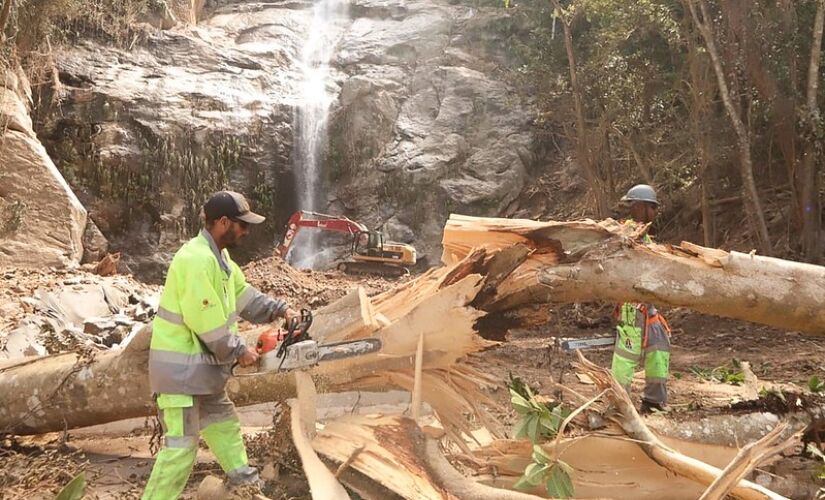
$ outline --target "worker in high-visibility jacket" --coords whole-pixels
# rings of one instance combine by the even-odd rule
[[[242,318],[254,323],[268,323],[279,317],[289,318],[297,314],[282,300],[269,298],[247,283],[241,270],[231,259],[227,249],[232,248],[248,234],[249,226],[263,222],[265,218],[252,212],[243,194],[222,190],[210,197],[203,207],[204,229],[179,249],[169,267],[157,314],[153,321],[149,358],[150,385],[155,397],[164,434],[164,443],[158,455],[142,499],[162,500],[178,498],[185,487],[196,459],[199,437],[203,438],[226,474],[230,484],[259,483],[257,470],[249,465],[238,418],[233,404],[224,391],[234,362],[244,366],[255,364],[258,354],[246,345],[238,333],[237,321]]]
[[[670,329],[665,319],[652,304],[632,303],[625,303],[616,307],[614,318],[617,323],[617,335],[612,362],[612,373],[619,383],[629,392],[634,373],[639,364],[643,361],[645,369],[645,385],[640,410],[641,414],[664,410],[667,403],[667,380],[669,372],[670,352]],[[654,220],[658,207],[655,189],[644,184],[632,187],[622,199],[629,207],[631,219],[625,221],[626,224],[649,223]],[[653,242],[646,233],[643,238],[643,242],[648,244]]]

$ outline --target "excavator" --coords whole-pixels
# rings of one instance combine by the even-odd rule
[[[342,216],[335,216],[306,211],[297,211],[290,217],[282,243],[277,248],[278,253],[285,258],[296,235],[303,228],[312,228],[352,235],[351,254],[348,260],[341,262],[336,266],[343,272],[354,274],[377,274],[385,276],[398,277],[409,274],[409,266],[416,264],[416,249],[410,245],[396,242],[384,241],[381,232],[371,231],[363,224]]]

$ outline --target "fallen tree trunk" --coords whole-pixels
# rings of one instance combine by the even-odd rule
[[[472,248],[481,246],[491,251],[517,244],[527,246],[533,253],[500,283],[494,294],[478,305],[487,311],[504,311],[532,303],[599,301],[617,302],[642,301],[662,305],[687,307],[699,312],[760,323],[786,329],[825,335],[825,267],[748,254],[706,248],[687,243],[680,246],[638,244],[638,236],[647,228],[637,225],[623,225],[609,219],[602,222],[585,221],[565,223],[522,220],[477,218],[453,215],[444,230],[444,262],[450,263],[467,256]]]
[[[148,350],[145,335],[133,340],[138,347],[90,355],[71,353],[0,366],[0,434],[36,434],[99,424],[123,419],[152,415],[155,411],[147,376]],[[393,383],[388,374],[395,372],[412,372],[420,334],[428,348],[422,360],[424,372],[452,367],[461,356],[493,345],[474,334],[474,324],[483,313],[469,306],[483,284],[481,275],[466,276],[449,286],[439,287],[450,268],[445,269],[428,277],[426,292],[409,301],[404,314],[379,331],[374,331],[374,323],[361,328],[350,328],[354,320],[346,322],[350,338],[374,336],[382,340],[382,351],[355,358],[323,363],[309,371],[322,390],[349,387],[363,379],[370,381],[373,388],[384,389]],[[270,372],[256,375],[235,377],[226,385],[229,395],[238,406],[288,399],[296,394],[293,376],[284,372]],[[341,315],[319,313],[318,331],[329,332],[330,338],[338,334],[338,329],[326,327],[322,319],[340,322]],[[358,312],[347,317],[362,318],[363,303],[344,297]],[[262,328],[244,332],[248,345],[253,345]],[[387,311],[380,307],[376,310],[396,319],[398,310]],[[406,284],[402,289],[405,293],[415,288],[416,284]],[[340,304],[334,303],[329,308],[341,311]]]

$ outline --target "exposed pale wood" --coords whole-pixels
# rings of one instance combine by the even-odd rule
[[[398,416],[369,417],[365,416],[346,416],[327,423],[323,429],[319,431],[312,444],[317,452],[339,462],[345,462],[357,448],[363,445],[365,449],[351,462],[351,467],[371,478],[402,497],[413,500],[440,500],[453,497],[432,477],[423,458],[416,451],[417,447],[416,440],[422,439],[417,426],[412,420]]]
[[[0,431],[18,434],[34,434],[68,429],[155,414],[147,373],[148,350],[125,349],[97,354],[93,360],[79,359],[76,354],[45,357],[33,362],[9,367],[0,378]],[[309,371],[323,390],[350,387],[361,379],[369,379],[373,385],[360,384],[361,388],[387,389],[389,381],[382,373],[403,370],[412,373],[419,333],[423,332],[427,349],[423,358],[423,371],[453,366],[459,358],[494,344],[475,335],[474,324],[484,313],[469,306],[481,286],[481,276],[473,275],[439,291],[436,278],[426,285],[429,294],[415,300],[416,305],[399,320],[371,335],[381,339],[384,348],[381,352],[347,360],[324,363]],[[263,374],[230,379],[226,390],[237,406],[277,400],[282,401],[295,396],[295,385],[291,373],[270,372]],[[265,327],[244,332],[249,346]]]
[[[648,428],[637,412],[625,390],[618,384],[609,371],[590,362],[582,355],[581,351],[577,351],[580,369],[592,379],[600,390],[607,390],[606,394],[618,409],[617,421],[627,435],[637,441],[639,445],[652,460],[674,473],[705,485],[710,485],[723,473],[720,469],[682,454],[662,442]],[[748,500],[765,499],[783,499],[784,497],[752,482],[740,480],[730,492],[734,497]]]
[[[290,400],[291,412],[291,428],[293,441],[301,459],[303,468],[307,478],[313,500],[349,500],[349,496],[345,488],[340,484],[335,476],[319,458],[312,447],[311,440],[315,434],[316,398],[317,394],[311,378],[307,373],[300,371],[294,372],[298,396],[297,400]]]
[[[543,497],[536,496],[531,494],[491,487],[477,482],[464,476],[455,469],[444,456],[439,447],[437,441],[427,437],[424,443],[424,455],[430,471],[438,482],[446,487],[452,494],[461,499],[486,500],[535,500]]]
[[[497,381],[468,366],[462,366],[449,369],[425,370],[422,374],[422,399],[432,407],[439,420],[444,426],[446,434],[465,452],[471,451],[462,435],[470,437],[479,423],[488,429],[495,436],[503,435],[501,426],[486,414],[478,405],[483,405],[493,408],[499,406],[482,390],[497,386]],[[407,371],[390,371],[375,377],[361,379],[350,388],[357,389],[378,386],[381,382],[412,391],[414,386],[414,376]],[[479,420],[477,424],[467,420],[467,414],[476,414]]]
[[[801,436],[801,432],[786,439],[782,439],[783,434],[788,428],[787,423],[781,423],[760,439],[741,448],[737,455],[707,489],[700,498],[700,500],[723,500],[734,487],[742,479],[761,463],[773,456],[798,443]]]
[[[419,340],[416,353],[414,376],[414,383],[411,400],[412,412],[412,419],[418,423],[421,410],[422,385],[422,373],[424,349],[424,336],[423,333],[419,335]]]
[[[330,342],[355,336],[368,336],[382,325],[374,317],[370,301],[362,287],[357,287],[341,299],[338,300],[314,313],[314,320],[310,332],[316,340]]]
[[[568,223],[476,218],[458,216],[448,221],[444,244],[451,245],[451,234],[460,235],[466,230],[487,230],[499,234],[507,231],[508,223],[515,234],[530,236],[521,243],[536,250],[497,286],[495,295],[486,300],[483,309],[490,311],[503,311],[534,303],[567,303],[600,300],[614,303],[636,301],[691,308],[699,312],[766,324],[785,329],[825,334],[825,267],[748,254],[706,248],[689,244],[676,247],[665,245],[644,245],[636,243],[645,226],[622,225],[610,220],[600,222],[584,221]],[[564,256],[564,263],[554,254],[545,254],[537,251],[554,238]],[[489,252],[498,249],[492,244],[486,244]]]

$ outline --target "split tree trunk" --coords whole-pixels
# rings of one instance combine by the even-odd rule
[[[452,216],[444,231],[445,266],[378,296],[365,306],[363,293],[341,299],[350,303],[350,315],[336,303],[328,306],[335,316],[319,310],[317,332],[325,332],[322,343],[375,336],[382,341],[382,351],[355,358],[323,363],[309,371],[321,389],[385,389],[390,386],[414,390],[415,356],[423,334],[421,397],[436,410],[448,433],[468,432],[465,413],[474,411],[484,396],[479,387],[490,382],[476,369],[459,359],[493,345],[476,334],[479,322],[487,312],[500,312],[535,303],[594,301],[642,301],[686,307],[702,312],[825,335],[825,271],[823,267],[700,247],[684,243],[679,247],[635,244],[645,227],[622,225],[608,219],[600,223],[585,221],[564,223]],[[97,354],[93,359],[67,354],[0,365],[0,433],[34,434],[154,414],[146,370],[148,355],[145,338],[136,338],[125,350]],[[288,373],[275,372],[232,378],[227,385],[228,394],[240,406],[295,397],[294,378]],[[383,317],[379,330],[364,311]],[[251,344],[261,330],[246,332]],[[338,322],[335,328],[327,327],[323,318]]]
[[[484,244],[490,251],[520,243],[532,251],[530,257],[497,286],[496,292],[478,305],[487,311],[504,311],[532,303],[602,301],[617,303],[628,301],[643,301],[661,305],[688,307],[699,312],[766,324],[785,329],[825,335],[825,267],[754,255],[710,249],[686,243],[680,246],[639,244],[635,241],[646,227],[621,225],[610,219],[600,223],[588,221],[566,223],[468,217],[453,215],[446,225],[443,242],[446,262],[465,257],[468,248]]]
[[[384,305],[377,311],[393,318],[391,324],[376,332],[374,323],[353,330],[353,322],[359,322],[366,305],[348,296],[318,312],[316,329],[335,341],[350,338],[375,337],[382,341],[382,351],[354,358],[322,363],[309,371],[323,390],[351,387],[358,382],[362,388],[385,389],[392,384],[393,373],[412,372],[419,338],[423,335],[428,350],[422,360],[423,370],[431,376],[446,377],[437,370],[453,366],[458,358],[493,345],[476,335],[473,324],[484,314],[469,305],[485,283],[480,275],[469,275],[470,267],[459,277],[449,274],[450,267],[423,275],[422,280],[400,286],[392,293],[383,297]],[[93,425],[130,418],[152,415],[155,411],[147,375],[148,345],[145,337],[138,337],[124,350],[96,354],[93,358],[81,357],[74,353],[21,361],[0,365],[0,434],[35,434]],[[229,380],[226,389],[231,399],[240,406],[272,401],[282,401],[296,395],[293,375],[287,372],[270,372],[256,375],[243,374]],[[248,345],[252,345],[265,327],[245,332]],[[396,307],[391,299],[397,294],[406,298],[404,307]],[[476,375],[470,371],[456,376],[458,381],[470,381]],[[465,406],[472,404],[456,393],[449,401],[464,401]],[[342,330],[351,332],[344,338],[335,336]],[[345,312],[341,303],[348,303],[353,311]],[[420,284],[425,285],[422,294],[414,293]],[[364,293],[353,292],[359,299],[366,300]],[[327,326],[328,321],[336,322],[338,329]],[[444,279],[455,278],[448,285]],[[328,311],[338,311],[333,317]],[[325,340],[316,334],[316,340]]]

